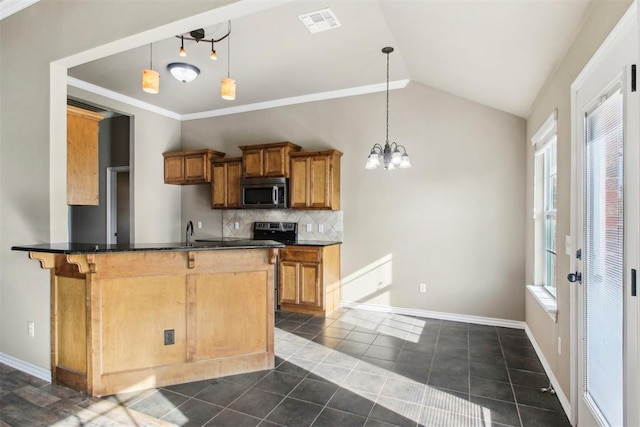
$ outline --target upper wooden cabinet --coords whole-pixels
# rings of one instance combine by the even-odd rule
[[[242,178],[279,177],[289,177],[289,158],[290,154],[301,149],[301,147],[289,142],[273,143],[238,147],[243,151],[242,163],[243,167],[242,174]]]
[[[240,183],[242,164],[242,158],[238,157],[236,158],[215,158],[212,162],[211,203],[213,209],[236,208],[241,208],[240,189]]]
[[[295,209],[317,209],[340,210],[340,161],[342,153],[336,150],[325,150],[322,151],[298,152],[290,154],[291,171],[290,188],[290,208]]]
[[[99,205],[99,163],[98,152],[99,122],[104,118],[101,114],[68,105],[67,110],[67,205]]]
[[[164,180],[166,184],[188,185],[189,184],[201,184],[211,182],[211,160],[218,157],[224,157],[225,153],[207,149],[202,150],[171,152],[163,153],[164,159]]]

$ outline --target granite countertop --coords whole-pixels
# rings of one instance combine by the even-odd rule
[[[299,240],[295,242],[286,242],[285,245],[288,246],[320,246],[318,247],[329,246],[338,244],[342,244],[342,242],[340,241],[331,241],[311,240]]]
[[[321,247],[334,245],[343,243],[340,241],[333,241],[311,240],[298,240],[296,241],[287,241],[282,243],[287,246],[316,246]],[[196,242],[210,242],[223,240],[224,241],[238,241],[240,240],[248,242],[263,242],[263,240],[244,239],[238,238],[233,238],[229,237],[227,238],[213,238],[197,239]]]
[[[193,242],[188,246],[183,242],[157,243],[131,244],[119,244],[111,245],[107,244],[75,243],[68,242],[13,246],[11,250],[21,251],[66,254],[107,253],[146,251],[200,251],[209,250],[283,248],[285,245],[276,241],[268,240],[261,241],[246,239],[221,239],[199,240]]]

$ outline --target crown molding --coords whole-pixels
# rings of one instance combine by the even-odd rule
[[[117,101],[170,118],[178,120],[182,120],[181,115],[175,112],[161,108],[156,106],[122,94],[87,82],[67,75],[67,85],[74,87]]]
[[[262,102],[194,113],[184,114],[173,112],[105,88],[68,76],[67,81],[68,85],[133,106],[180,121],[185,121],[216,117],[254,111],[306,103],[381,92],[386,91],[386,82],[382,83],[349,88],[340,90],[317,93]],[[408,78],[389,82],[389,90],[404,89],[410,81]]]
[[[38,2],[40,0],[0,0],[0,21],[30,6]]]
[[[324,92],[263,102],[201,112],[197,113],[183,114],[180,119],[184,121],[215,117],[280,107],[312,102],[348,97],[386,91],[386,82],[377,84],[356,87],[333,91]],[[389,83],[389,90],[402,89],[409,83],[409,79],[393,81]]]

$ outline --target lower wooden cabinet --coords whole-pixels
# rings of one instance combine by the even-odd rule
[[[314,246],[288,246],[280,250],[279,261],[278,296],[278,301],[281,310],[320,315],[324,315],[330,313],[340,306],[340,244],[322,247]]]
[[[237,208],[241,208],[241,200],[240,181],[242,169],[242,158],[217,158],[212,161],[211,205],[213,209]]]

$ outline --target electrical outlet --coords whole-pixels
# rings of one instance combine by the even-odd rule
[[[320,233],[324,233],[324,226],[325,225],[321,224],[319,225],[318,226],[318,232]]]
[[[420,283],[419,285],[419,289],[420,293],[426,293],[426,283]]]
[[[239,229],[239,222],[234,222],[234,229],[237,230]]]
[[[164,345],[173,345],[175,342],[175,333],[173,329],[169,330],[164,330]]]
[[[557,352],[558,350],[558,355],[561,355],[562,353],[562,342],[561,337],[558,337],[558,342],[557,347],[558,345]]]
[[[28,336],[30,337],[34,337],[35,335],[35,322],[33,321],[28,321]]]
[[[311,232],[312,230],[312,224],[306,224],[306,230],[307,232]]]
[[[198,229],[202,229],[203,224],[202,221],[197,221],[197,227]]]

